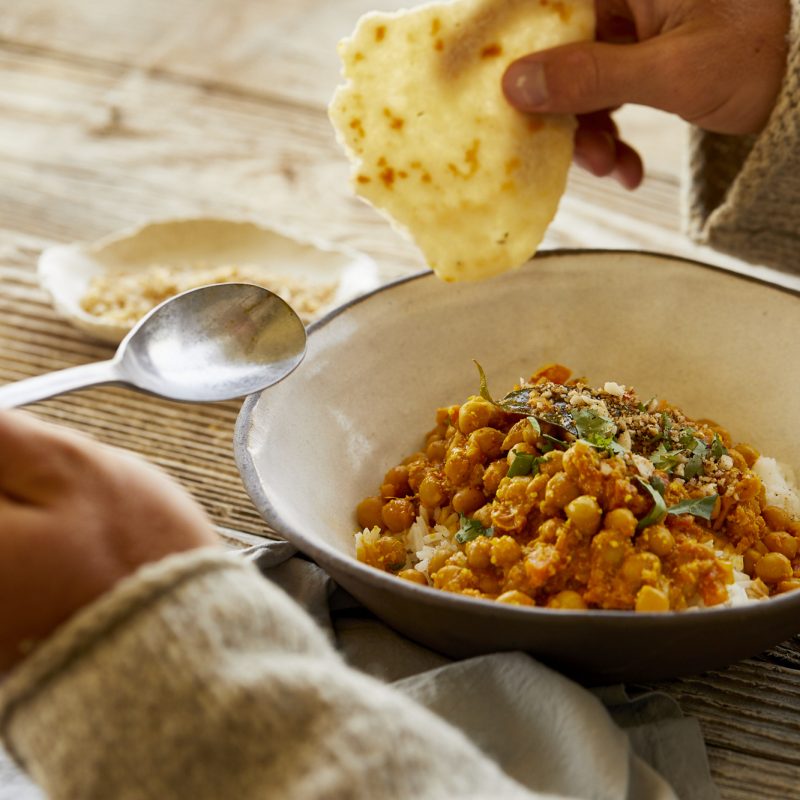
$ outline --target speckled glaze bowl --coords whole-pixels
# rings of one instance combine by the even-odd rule
[[[695,417],[711,417],[728,428],[733,436],[796,468],[800,466],[797,431],[800,415],[800,295],[697,263],[651,254],[631,252],[560,251],[540,255],[521,269],[484,283],[445,285],[429,272],[391,285],[337,310],[311,327],[306,360],[289,379],[245,401],[236,430],[236,457],[248,493],[267,522],[328,571],[335,580],[393,628],[434,649],[456,657],[501,650],[523,650],[588,683],[664,678],[716,668],[759,652],[800,631],[800,591],[742,607],[650,614],[608,611],[565,611],[510,606],[451,594],[403,581],[358,562],[354,557],[355,505],[374,491],[386,469],[418,448],[438,406],[458,402],[478,389],[473,359],[480,361],[498,394],[545,362],[559,361],[594,384],[613,380],[636,387],[643,396],[664,396]]]

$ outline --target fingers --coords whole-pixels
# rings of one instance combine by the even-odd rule
[[[512,63],[503,77],[503,90],[509,102],[519,110],[527,112],[584,114],[632,102],[669,110],[674,106],[674,98],[654,60],[658,47],[650,42],[620,45],[597,42],[588,42],[569,45],[529,55]]]
[[[66,431],[38,420],[24,412],[14,411],[0,411],[0,495],[21,503],[38,504],[62,489],[64,485],[78,480],[87,460],[87,454],[92,446],[91,440],[71,431]]]
[[[576,133],[574,159],[577,164],[595,176],[602,177],[611,176],[627,189],[636,189],[640,184],[644,175],[642,160],[636,151],[620,139],[615,124],[608,111],[579,116],[579,127]]]

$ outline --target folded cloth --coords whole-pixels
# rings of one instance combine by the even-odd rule
[[[678,704],[664,693],[649,693],[630,698],[622,685],[588,690],[521,653],[501,653],[454,662],[391,631],[333,582],[321,568],[298,553],[289,542],[270,541],[244,552],[263,574],[293,597],[328,634],[350,665],[388,683],[455,725],[520,784],[540,792],[613,800],[666,799],[676,797],[685,800],[718,800],[719,794],[710,776],[703,737],[697,720],[683,716]],[[618,726],[609,737],[608,715]]]

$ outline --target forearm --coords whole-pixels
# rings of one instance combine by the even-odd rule
[[[797,229],[800,216],[800,0],[791,0],[792,14],[786,76],[772,115],[765,129],[759,136],[731,136],[707,133],[697,129],[692,132],[690,163],[690,181],[686,195],[685,210],[687,230],[695,240],[749,261],[800,274],[800,234]]]
[[[167,559],[142,571],[72,619],[13,673],[0,689],[1,732],[10,751],[53,798],[250,797],[530,797],[454,729],[391,690],[344,666],[321,632],[293,602],[250,567],[212,550]]]

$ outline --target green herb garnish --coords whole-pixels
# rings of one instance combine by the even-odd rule
[[[538,420],[534,417],[528,415],[527,419],[531,426],[536,436],[541,436],[541,426]]]
[[[650,483],[659,493],[663,497],[666,490],[666,486],[662,479],[656,475],[652,475],[650,479]]]
[[[715,460],[719,460],[724,455],[728,453],[727,449],[724,445],[719,435],[715,432],[711,447],[711,455]]]
[[[491,538],[494,534],[493,527],[485,528],[478,520],[460,514],[460,527],[455,536],[456,541],[462,544],[469,542],[481,536],[485,536]]]
[[[539,464],[545,459],[531,454],[519,452],[514,452],[514,459],[511,464],[507,473],[507,477],[512,477],[537,474],[539,470]]]
[[[672,472],[677,465],[683,462],[682,451],[678,450],[668,451],[662,441],[654,452],[650,456],[650,461],[654,464],[656,468],[660,469],[668,473]]]
[[[591,442],[594,438],[601,439],[607,439],[613,437],[617,430],[617,427],[613,421],[604,417],[589,409],[585,408],[574,410],[571,415],[576,429],[579,436]]]
[[[666,513],[673,515],[689,514],[710,521],[718,496],[719,495],[715,494],[699,498],[690,498],[668,508]]]
[[[546,442],[538,447],[544,454],[557,448],[566,450],[568,447],[568,443],[548,434],[543,434],[542,437]]]
[[[648,526],[660,523],[665,517],[667,513],[667,508],[663,497],[650,483],[638,477],[638,482],[644,487],[653,500],[654,506],[647,515],[638,522],[637,527],[637,531],[642,530]]]

